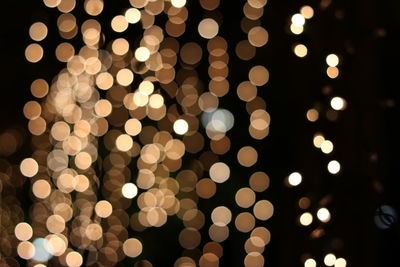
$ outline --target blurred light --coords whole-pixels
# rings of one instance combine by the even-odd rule
[[[132,183],[127,183],[123,185],[122,190],[122,195],[126,198],[130,199],[134,198],[137,194],[138,193],[138,189],[136,185]]]
[[[46,248],[47,246],[47,240],[43,238],[38,238],[33,241],[33,244],[35,248],[35,253],[33,257],[34,260],[39,262],[43,262],[47,261],[52,258],[52,255],[48,252]]]
[[[305,19],[303,15],[298,13],[296,14],[294,14],[291,19],[292,24],[298,27],[300,27],[304,25],[305,23]]]
[[[316,261],[314,259],[310,258],[306,260],[304,264],[304,267],[316,267],[317,265]]]
[[[182,119],[179,119],[175,121],[173,125],[174,132],[180,135],[184,135],[188,131],[188,127],[189,127],[187,122],[186,121]]]
[[[334,147],[332,142],[329,140],[325,140],[321,143],[321,147],[320,147],[322,152],[326,154],[328,154],[332,152]]]
[[[215,37],[218,33],[219,29],[219,27],[218,23],[214,20],[210,18],[206,18],[201,21],[198,26],[198,31],[201,37],[205,38],[206,39],[211,39]]]
[[[301,58],[305,57],[307,54],[308,50],[306,46],[302,44],[298,44],[294,47],[294,51],[295,55]]]
[[[378,207],[376,211],[375,212],[374,221],[377,227],[381,229],[387,229],[391,227],[396,223],[398,219],[396,210],[392,207],[387,205],[383,205],[379,207]]]
[[[294,172],[289,175],[288,180],[289,184],[293,186],[296,186],[300,184],[302,180],[302,178],[301,174],[297,172]]]
[[[340,171],[341,167],[340,163],[337,161],[335,160],[333,160],[329,162],[327,167],[329,172],[332,174],[336,174]]]
[[[150,55],[150,52],[148,48],[144,47],[140,47],[135,50],[135,57],[138,61],[143,62],[149,59]]]
[[[300,222],[303,226],[307,226],[311,224],[313,220],[313,217],[311,213],[307,212],[305,213],[303,213],[300,217]]]
[[[347,263],[345,259],[343,258],[340,258],[336,259],[334,266],[335,267],[346,267]]]
[[[293,24],[291,24],[290,27],[291,32],[294,34],[298,35],[302,33],[303,33],[304,29],[304,27],[302,26],[297,26]]]
[[[325,208],[320,208],[317,212],[317,216],[320,221],[324,222],[328,222],[330,220],[331,216],[329,210]]]
[[[300,12],[304,17],[305,19],[309,19],[313,17],[314,13],[314,11],[312,7],[307,5],[301,7]]]
[[[330,102],[332,108],[336,110],[342,110],[346,108],[346,102],[343,98],[339,97],[333,97]]]
[[[324,258],[324,264],[327,266],[334,266],[336,260],[336,256],[334,254],[331,253],[327,254]]]
[[[177,8],[181,8],[185,6],[186,2],[186,0],[171,0],[172,7],[173,6]]]
[[[319,112],[315,109],[309,109],[306,114],[307,119],[311,122],[314,122],[318,120],[319,116]]]
[[[339,59],[337,55],[333,54],[329,54],[326,58],[326,62],[328,65],[328,66],[332,67],[336,67],[339,63]]]
[[[322,144],[325,140],[324,136],[320,134],[315,134],[313,139],[313,143],[315,147],[320,148]]]

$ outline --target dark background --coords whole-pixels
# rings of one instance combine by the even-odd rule
[[[258,93],[267,101],[267,111],[272,115],[271,134],[263,142],[241,139],[240,130],[234,128],[229,135],[232,141],[237,140],[232,148],[234,152],[244,144],[256,145],[260,156],[256,168],[267,172],[271,178],[271,186],[263,196],[275,205],[275,215],[265,225],[272,232],[272,239],[264,254],[267,266],[301,266],[300,260],[303,254],[310,254],[322,267],[324,254],[332,252],[348,261],[348,266],[396,266],[399,248],[399,228],[396,222],[389,230],[381,230],[376,227],[373,220],[376,209],[383,204],[392,206],[399,212],[399,189],[397,182],[399,171],[399,136],[397,111],[400,34],[400,17],[397,13],[400,8],[398,1],[346,0],[334,1],[325,11],[319,8],[320,1],[308,1],[270,0],[265,8],[261,23],[269,31],[270,39],[265,48],[257,49],[257,56],[249,63],[243,63],[234,56],[234,44],[246,37],[239,27],[244,1],[223,1],[219,9],[225,18],[220,33],[229,43],[231,93],[239,81],[246,79],[243,69],[259,63],[266,66],[271,74],[270,82]],[[0,16],[1,58],[0,134],[8,129],[13,128],[25,133],[26,138],[21,148],[7,159],[16,165],[22,158],[30,155],[29,136],[26,128],[27,122],[22,113],[23,104],[33,99],[29,87],[32,80],[41,77],[49,81],[62,68],[62,64],[57,63],[52,52],[61,39],[57,34],[55,23],[58,12],[45,8],[41,1],[3,1],[2,6],[4,15]],[[316,212],[322,199],[330,199],[328,206],[333,218],[325,227],[325,235],[318,239],[310,239],[310,232],[320,226],[317,221],[307,228],[297,226],[296,219],[301,213],[296,204],[301,196],[308,196],[312,201],[311,211]],[[29,25],[38,20],[47,22],[50,34],[42,43],[46,47],[44,60],[36,64],[29,64],[24,57],[24,49],[30,42],[28,33]],[[175,259],[167,258],[170,253],[180,256],[180,246],[173,242],[165,249],[162,241],[176,240],[175,232],[150,230],[148,235],[160,238],[145,254],[157,266],[169,266]],[[323,117],[313,125],[305,119],[305,112],[317,104],[324,110],[328,109],[330,97],[340,95],[348,101],[348,109],[340,113],[337,121],[332,122]],[[326,157],[312,146],[312,137],[316,131],[321,131],[336,144],[333,158],[340,161],[343,169],[337,178],[329,174],[325,167],[331,156]],[[223,266],[240,266],[245,253],[243,247],[244,237],[232,230],[229,240],[223,243],[224,249]],[[297,36],[289,34],[288,27],[290,17],[304,4],[312,5],[316,14],[307,24],[303,35]],[[331,53],[341,54],[340,77],[331,81],[325,74],[325,56]],[[100,18],[106,21],[129,5],[128,1],[106,1],[106,10]],[[291,171],[301,171],[305,180],[298,188],[288,188],[284,186],[283,180]],[[306,59],[299,59],[291,51],[294,42],[302,42],[310,49]],[[200,9],[189,7],[189,20],[193,19],[193,25],[201,19]],[[222,106],[243,105],[234,95],[224,98]],[[321,89],[325,86],[332,86],[332,93],[324,94]],[[241,115],[235,111],[236,120],[240,125]],[[232,152],[226,156],[233,162],[235,156]],[[189,37],[182,37],[182,42],[190,41]],[[80,12],[72,11],[79,18]],[[170,224],[165,229],[174,229]]]

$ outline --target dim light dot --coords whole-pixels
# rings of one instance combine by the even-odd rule
[[[334,266],[336,260],[336,256],[334,254],[331,253],[327,254],[324,258],[324,264],[327,266]]]
[[[302,44],[299,44],[294,47],[294,51],[295,55],[301,58],[302,58],[306,56],[308,52],[308,50],[306,46]]]
[[[329,162],[327,167],[329,172],[332,174],[336,174],[340,171],[341,167],[340,163],[337,161],[335,160],[333,160]]]
[[[331,216],[329,210],[325,208],[320,208],[317,212],[317,217],[320,221],[324,222],[328,222],[330,220]]]
[[[173,125],[174,132],[180,135],[184,135],[188,131],[188,127],[189,127],[187,122],[186,121],[182,119],[179,119],[175,121]]]
[[[300,220],[301,225],[306,226],[310,225],[312,223],[313,219],[313,217],[311,213],[307,212],[301,215],[299,220]]]
[[[302,177],[300,173],[296,172],[294,172],[290,174],[288,178],[288,181],[290,185],[295,186],[299,185],[302,181]]]
[[[126,198],[130,199],[134,198],[137,194],[138,193],[138,189],[136,185],[132,183],[126,183],[122,188],[122,195]]]

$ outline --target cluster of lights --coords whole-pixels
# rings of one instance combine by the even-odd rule
[[[304,27],[308,19],[312,18],[314,14],[313,8],[309,6],[304,6],[300,8],[300,12],[295,14],[291,18],[290,31],[295,35],[301,35],[304,31]],[[305,227],[312,225],[315,215],[323,225],[331,220],[331,212],[324,206],[327,201],[321,201],[320,206],[314,215],[308,211],[303,212],[298,218],[299,224]],[[313,145],[317,148],[324,154],[330,156],[334,150],[334,143],[326,138],[321,132],[316,132],[313,138]],[[327,119],[333,121],[337,119],[337,112],[346,109],[347,105],[346,100],[339,96],[335,96],[330,99],[329,105],[331,109],[326,112]],[[340,59],[338,55],[334,54],[330,54],[325,57],[326,71],[326,75],[331,79],[336,79],[339,75],[339,69]],[[345,267],[347,263],[345,259],[341,258],[337,258],[334,254],[330,253],[325,256],[323,261],[326,266]],[[289,175],[285,181],[287,185],[292,187],[300,185],[302,181],[302,176],[299,172],[294,172]],[[306,45],[301,43],[296,43],[293,47],[293,52],[297,57],[302,58],[306,57],[308,53],[308,49]],[[333,175],[338,175],[341,170],[341,164],[336,160],[330,160],[327,166],[327,171]],[[309,109],[306,114],[307,121],[316,122],[320,119],[320,107]],[[307,210],[311,205],[310,198],[304,197],[299,200],[299,207],[303,210]],[[317,266],[317,262],[312,258],[304,258],[304,267],[313,267]],[[324,231],[322,226],[311,232],[311,237],[317,238],[323,235]],[[327,1],[321,1],[321,8],[327,8]],[[325,93],[330,93],[331,88],[326,87]]]
[[[19,171],[25,178],[14,186],[19,186],[28,181],[33,201],[29,215],[19,216],[17,223],[10,225],[17,240],[17,254],[31,266],[39,267],[46,266],[50,260],[57,261],[64,266],[77,267],[98,262],[106,266],[113,266],[127,257],[136,260],[138,265],[151,266],[151,259],[143,259],[143,252],[146,248],[146,235],[129,236],[128,232],[144,233],[150,227],[163,227],[171,215],[179,218],[184,226],[177,235],[184,256],[177,258],[174,266],[216,266],[223,255],[223,245],[232,227],[248,236],[243,245],[246,255],[243,260],[243,266],[264,266],[263,252],[270,241],[270,231],[260,224],[270,219],[275,211],[272,203],[258,195],[269,188],[269,177],[265,172],[252,170],[258,159],[258,150],[250,145],[241,146],[236,153],[237,163],[248,170],[248,185],[238,189],[232,197],[237,207],[229,207],[218,202],[217,184],[228,183],[235,175],[236,162],[231,165],[221,160],[232,145],[227,131],[234,130],[235,118],[233,112],[220,106],[220,99],[228,94],[231,86],[228,81],[229,65],[228,43],[219,33],[221,22],[212,11],[218,8],[220,0],[199,0],[206,16],[198,22],[197,33],[207,44],[206,48],[196,42],[180,43],[178,37],[185,35],[188,16],[187,0],[129,0],[130,6],[105,24],[95,19],[107,7],[104,0],[84,0],[83,7],[89,18],[80,22],[72,12],[77,6],[76,0],[43,0],[45,7],[58,10],[57,29],[63,40],[54,50],[55,58],[66,65],[51,81],[39,78],[31,82],[31,93],[36,99],[26,103],[23,110],[32,138],[33,155],[19,163]],[[265,102],[257,93],[269,82],[269,71],[264,65],[252,65],[242,82],[235,86],[237,97],[244,103],[248,116],[248,136],[257,141],[262,140],[269,135],[270,118]],[[260,22],[267,0],[248,0],[244,3],[241,27],[245,37],[235,45],[235,56],[240,60],[249,61],[255,57],[257,50],[267,44],[269,35]],[[52,34],[43,22],[35,21],[28,30],[32,41],[25,49],[25,58],[29,63],[40,64],[51,53],[42,41]],[[214,206],[209,214],[201,210],[201,199],[214,198]],[[127,32],[132,26],[143,32],[134,39]],[[156,17],[162,14],[168,18],[164,25],[156,24]],[[204,67],[208,68],[208,77],[201,77],[197,70]],[[109,25],[118,38],[110,39],[106,30]],[[83,41],[81,48],[71,43],[74,38]],[[291,183],[301,183],[301,176],[290,178]],[[199,234],[202,227],[209,227],[206,236]],[[128,208],[138,205],[133,213],[126,212]],[[201,255],[191,254],[194,249],[202,251]],[[208,64],[203,61],[208,52]]]

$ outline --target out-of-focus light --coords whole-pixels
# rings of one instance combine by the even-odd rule
[[[336,260],[336,256],[334,254],[331,253],[327,254],[324,258],[324,264],[327,266],[334,266]]]
[[[311,213],[307,212],[306,212],[301,215],[299,220],[300,220],[301,225],[306,226],[310,225],[312,223],[313,219],[313,217]]]
[[[328,154],[332,152],[334,147],[332,142],[329,140],[325,140],[321,143],[321,147],[320,147],[322,152],[326,154]]]
[[[122,195],[126,198],[132,199],[133,198],[137,195],[138,191],[138,189],[136,185],[132,183],[126,183],[122,188]]]
[[[291,24],[290,29],[292,33],[297,35],[301,34],[304,30],[304,27],[302,26],[297,26],[293,24]]]
[[[314,11],[312,7],[307,5],[306,5],[302,7],[301,7],[300,11],[301,15],[303,15],[305,19],[311,19],[313,17],[314,13]]]
[[[292,24],[298,27],[303,26],[305,23],[305,19],[303,15],[298,13],[296,14],[294,14],[291,18],[291,20]]]
[[[171,0],[172,7],[173,6],[177,8],[180,8],[185,6],[186,2],[186,0]]]
[[[335,267],[346,267],[347,263],[345,259],[343,258],[340,258],[336,259],[334,266]]]
[[[320,134],[315,134],[313,139],[313,143],[315,147],[320,148],[322,144],[325,140],[324,136]]]
[[[329,172],[332,174],[336,174],[340,171],[341,167],[340,163],[337,161],[335,160],[333,160],[329,162],[327,167]]]
[[[304,264],[304,267],[316,267],[317,265],[316,261],[314,259],[310,258],[306,260]]]
[[[144,47],[140,47],[135,50],[135,57],[138,61],[143,62],[149,59],[150,55],[150,50],[148,48]]]
[[[328,66],[332,67],[336,67],[339,63],[339,57],[335,54],[329,54],[326,58],[326,62],[328,65]]]
[[[294,47],[294,51],[295,55],[301,58],[302,58],[306,56],[308,52],[308,50],[306,46],[302,44],[299,44]]]
[[[346,104],[347,104],[345,100],[346,99],[344,99],[340,97],[333,97],[330,102],[331,107],[336,110],[344,110],[346,108]]]
[[[300,184],[302,180],[302,178],[301,174],[297,172],[294,172],[290,174],[288,178],[288,181],[291,186],[296,186]]]
[[[125,13],[125,18],[128,23],[133,24],[134,24],[140,21],[141,17],[141,13],[138,9],[134,8],[129,8]]]
[[[325,208],[320,208],[317,212],[317,216],[320,221],[324,222],[328,222],[330,220],[331,216],[329,210]]]
[[[187,122],[186,121],[182,119],[179,119],[175,121],[173,125],[174,132],[180,135],[184,135],[188,131],[188,127],[189,127]]]
[[[205,38],[206,39],[211,39],[215,37],[218,33],[219,29],[219,27],[218,23],[214,20],[210,18],[206,18],[201,21],[198,26],[198,31],[201,37]]]
[[[315,109],[309,109],[306,114],[307,119],[311,122],[314,122],[318,120],[319,116],[319,112]]]

